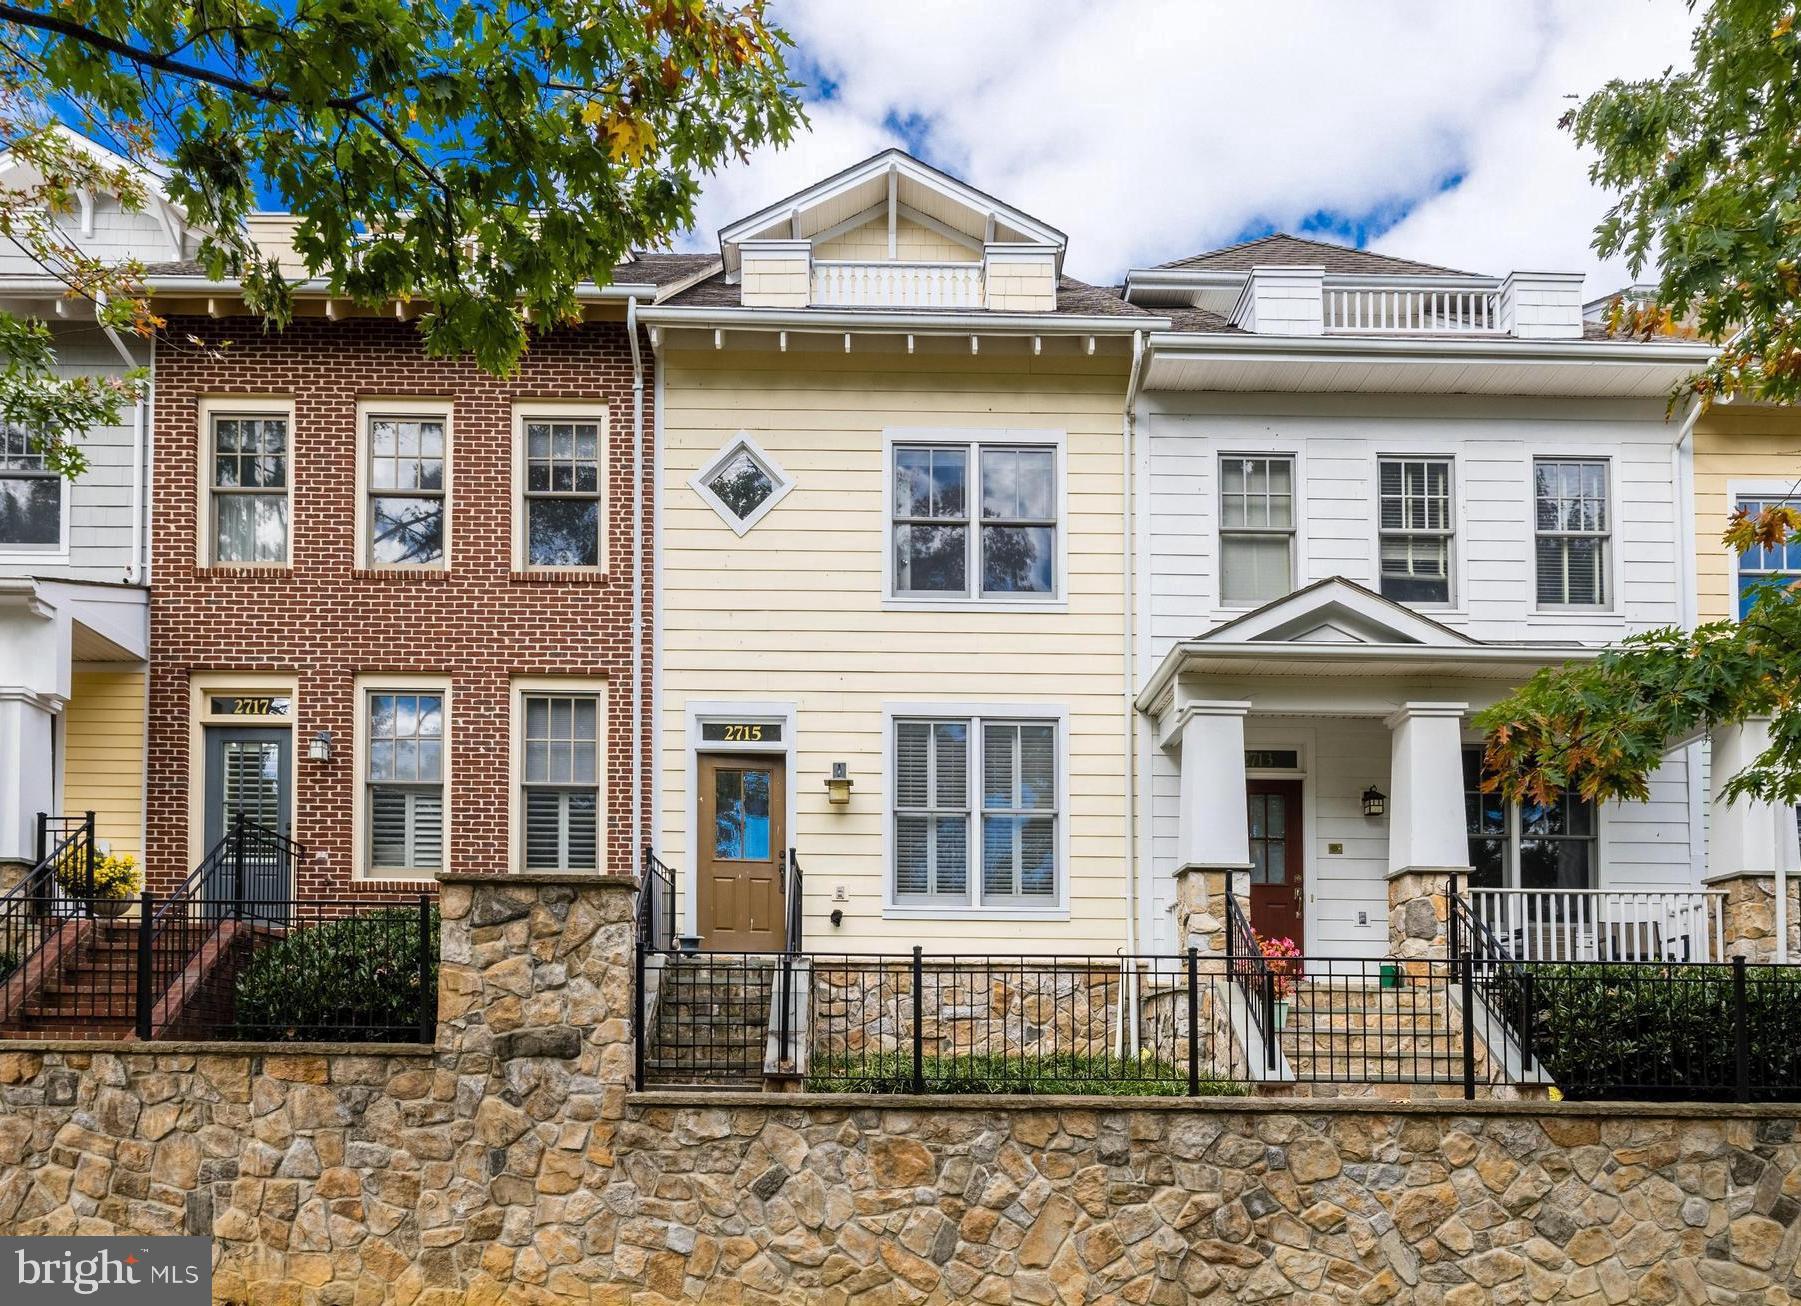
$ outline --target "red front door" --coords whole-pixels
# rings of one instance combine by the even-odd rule
[[[1255,779],[1247,781],[1247,792],[1251,870],[1250,913],[1252,927],[1263,938],[1288,938],[1304,953],[1304,865],[1300,781]]]

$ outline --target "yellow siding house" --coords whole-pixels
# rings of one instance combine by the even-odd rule
[[[716,274],[642,315],[658,357],[657,850],[676,890],[676,930],[714,949],[773,950],[801,931],[808,950],[1112,953],[1130,944],[1130,870],[1127,394],[1150,314],[1061,276],[1064,237],[1054,229],[899,152],[887,152],[723,229]]]

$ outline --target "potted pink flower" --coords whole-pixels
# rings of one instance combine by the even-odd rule
[[[1291,938],[1257,936],[1257,943],[1271,975],[1274,1006],[1272,1021],[1275,1030],[1280,1031],[1286,1026],[1290,1008],[1290,998],[1296,981],[1301,976],[1303,963],[1300,949]]]

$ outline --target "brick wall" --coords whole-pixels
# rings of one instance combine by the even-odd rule
[[[631,693],[632,376],[629,343],[622,323],[592,323],[536,338],[516,375],[495,379],[464,360],[427,358],[414,326],[373,317],[339,321],[307,320],[269,335],[254,320],[171,319],[156,361],[147,870],[151,889],[166,889],[189,870],[189,676],[214,671],[293,673],[299,685],[294,772],[294,832],[314,856],[301,874],[301,893],[342,892],[352,887],[355,676],[372,673],[445,675],[452,685],[449,870],[500,873],[508,865],[510,682],[516,676],[565,676],[607,679],[604,869],[631,874],[631,740],[634,699],[649,737],[648,695]],[[452,399],[451,566],[447,572],[396,574],[359,570],[354,548],[357,401],[370,395]],[[607,575],[519,575],[512,572],[512,405],[541,398],[608,403]],[[197,566],[198,399],[233,394],[293,396],[291,568],[276,571]],[[646,495],[643,519],[644,600],[643,675],[650,678],[651,501]],[[645,468],[652,466],[652,360],[644,346]],[[322,727],[333,732],[335,757],[327,764],[306,760],[306,743]]]

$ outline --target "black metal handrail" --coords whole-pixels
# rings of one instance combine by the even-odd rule
[[[92,811],[78,818],[37,815],[36,861],[15,886],[0,895],[0,1019],[12,1015],[43,982],[56,959],[49,944],[60,939],[79,917],[91,914],[90,902],[63,882],[71,868],[79,872],[77,884],[84,878],[91,897],[95,856],[95,820]]]
[[[676,901],[675,878],[673,870],[658,858],[651,847],[647,846],[642,850],[642,868],[638,912],[637,933],[641,947],[654,952],[664,952],[674,949],[676,933]]]
[[[787,851],[784,872],[784,886],[786,918],[784,951],[790,954],[797,954],[803,951],[804,905],[804,878],[795,848],[790,847]]]
[[[1231,891],[1225,891],[1227,967],[1230,979],[1236,983],[1247,1004],[1255,1014],[1266,1069],[1274,1070],[1278,1063],[1277,1048],[1276,1007],[1280,987],[1275,969],[1264,954],[1259,939],[1246,914]]]

